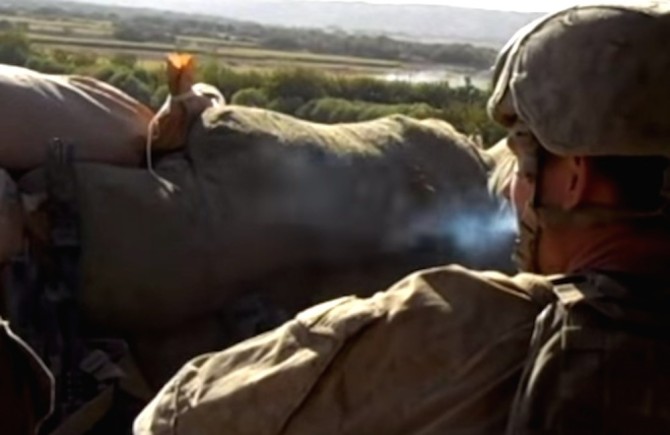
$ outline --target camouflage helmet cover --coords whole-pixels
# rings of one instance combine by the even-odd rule
[[[670,156],[670,0],[585,5],[573,7],[541,18],[517,32],[500,54],[494,72],[494,90],[488,104],[489,115],[496,121],[509,128],[519,121],[529,129],[542,146],[557,155],[647,155]]]

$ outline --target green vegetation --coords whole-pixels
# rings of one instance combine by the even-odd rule
[[[0,8],[0,63],[23,66],[46,73],[85,74],[106,81],[155,109],[163,103],[167,95],[163,57],[169,51],[180,50],[196,54],[199,61],[198,80],[217,86],[231,103],[267,108],[310,120],[327,123],[362,121],[397,113],[419,118],[438,118],[446,120],[467,134],[480,135],[485,143],[494,143],[503,132],[486,117],[485,106],[488,93],[467,81],[464,87],[452,87],[448,82],[416,83],[376,79],[370,73],[380,75],[414,62],[449,63],[463,69],[487,67],[492,61],[493,53],[489,50],[461,44],[421,44],[394,40],[389,38],[302,29],[285,29],[231,21],[214,22],[207,18],[136,11],[114,8],[113,12],[95,7],[74,10],[65,10],[60,7],[45,7],[28,10]]]
[[[151,42],[138,42],[123,40],[89,38],[35,34],[28,34],[30,41],[42,47],[75,50],[81,52],[106,52],[113,53],[120,52],[131,53],[139,58],[150,59],[162,56],[164,53],[177,50],[214,57],[224,60],[228,63],[259,64],[268,63],[316,65],[320,65],[373,71],[377,69],[384,70],[401,67],[399,63],[390,61],[342,56],[272,50],[229,43],[220,45],[215,48],[201,46],[201,43],[187,43],[193,40],[184,38],[182,44],[171,44]]]
[[[388,60],[402,62],[439,63],[475,68],[487,68],[494,62],[496,51],[490,48],[479,47],[469,44],[429,44],[398,40],[384,36],[353,35],[342,32],[329,32],[311,29],[292,29],[263,26],[245,23],[213,24],[197,20],[177,23],[165,18],[137,16],[116,26],[114,36],[120,40],[139,41],[154,41],[175,42],[175,35],[206,36],[214,34],[221,35],[226,41],[237,41],[267,49],[297,52],[305,52]]]
[[[459,43],[424,43],[401,40],[379,35],[351,34],[342,31],[277,27],[220,18],[125,8],[62,3],[56,6],[45,6],[49,3],[36,1],[9,8],[0,8],[1,19],[33,34],[73,37],[97,41],[98,45],[104,40],[115,40],[118,45],[123,41],[128,42],[186,46],[199,52],[206,50],[212,53],[225,46],[234,46],[300,54],[308,53],[379,60],[400,63],[442,64],[475,69],[484,69],[489,67],[495,59],[496,51],[491,48]]]

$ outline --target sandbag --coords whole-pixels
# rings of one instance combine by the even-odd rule
[[[139,164],[143,157],[148,125],[153,115],[152,111],[134,99],[112,86],[92,78],[77,76],[43,74],[24,68],[0,64],[0,111],[3,121],[0,125],[0,136],[4,139],[0,148],[0,167],[17,171],[35,168],[45,161],[48,144],[55,136],[74,144],[75,157],[79,160],[93,161],[132,166]]]
[[[16,185],[6,171],[0,169],[0,267],[21,250],[23,235],[23,221],[20,201]]]
[[[80,301],[85,313],[102,325],[133,331],[169,328],[220,309],[242,283],[297,264],[353,262],[381,253],[401,252],[429,240],[468,252],[468,241],[483,240],[483,252],[491,251],[497,242],[487,235],[487,222],[472,226],[471,216],[489,216],[496,205],[486,190],[486,169],[476,147],[444,121],[417,121],[400,115],[369,122],[331,126],[302,121],[267,110],[226,106],[205,110],[200,123],[192,130],[184,155],[174,154],[156,163],[156,172],[164,181],[159,183],[145,170],[94,164],[75,164],[82,241]]]

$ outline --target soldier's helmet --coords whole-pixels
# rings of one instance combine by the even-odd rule
[[[520,30],[510,41],[498,57],[494,75],[494,90],[488,104],[489,115],[505,127],[512,128],[516,124],[523,124],[541,146],[556,155],[571,155],[670,156],[670,0],[583,5],[574,7],[543,17]]]

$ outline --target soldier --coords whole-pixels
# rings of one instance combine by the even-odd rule
[[[665,313],[670,305],[670,229],[666,212],[670,187],[670,9],[667,1],[630,5],[578,6],[548,16],[521,30],[504,49],[496,66],[495,91],[489,103],[490,115],[509,129],[508,145],[513,157],[496,149],[497,160],[513,159],[517,168],[507,189],[519,216],[520,234],[516,257],[523,274],[512,277],[490,272],[475,272],[452,266],[419,272],[369,299],[344,298],[307,310],[282,327],[218,353],[204,355],[185,365],[135,421],[136,434],[436,434],[502,434],[567,434],[670,433],[670,320]]]
[[[509,143],[519,165],[511,187],[511,197],[520,215],[521,229],[518,257],[524,270],[545,274],[560,273],[569,275],[563,283],[554,283],[555,300],[538,316],[529,358],[513,408],[508,434],[670,434],[670,323],[665,312],[670,303],[670,278],[667,273],[670,257],[670,231],[668,210],[670,186],[670,49],[670,1],[654,1],[625,5],[617,4],[576,7],[544,18],[516,34],[497,61],[494,93],[489,102],[490,116],[510,130]]]

